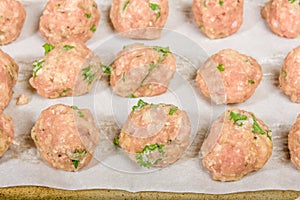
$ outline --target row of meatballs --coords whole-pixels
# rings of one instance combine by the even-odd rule
[[[127,45],[120,53],[110,67],[102,64],[100,58],[87,48],[84,43],[76,41],[70,41],[55,45],[45,44],[45,57],[33,63],[33,75],[29,82],[40,95],[49,98],[79,95],[89,92],[96,80],[106,73],[110,74],[110,82],[115,93],[121,96],[133,98],[137,97],[158,95],[167,91],[170,82],[176,70],[176,58],[172,53],[169,48],[157,46],[151,47],[140,44]],[[203,165],[212,173],[214,179],[224,181],[238,180],[248,173],[263,167],[271,155],[272,149],[272,143],[270,131],[266,125],[252,113],[233,108],[227,111],[212,124],[210,133],[202,146],[201,151]],[[145,167],[164,167],[179,159],[190,143],[189,138],[191,127],[187,113],[173,105],[161,104],[150,104],[140,100],[137,105],[133,107],[132,111],[115,142],[122,147],[132,160]],[[75,106],[55,105],[43,111],[32,130],[32,137],[42,157],[50,164],[56,168],[72,171],[76,171],[88,164],[99,141],[99,135],[91,114],[88,110],[82,110]],[[229,49],[225,49],[209,58],[198,71],[196,81],[203,93],[211,98],[217,103],[232,103],[243,102],[251,96],[262,78],[261,66],[252,58]],[[1,84],[3,103],[3,109],[7,106],[12,95],[12,88],[17,79],[18,66],[9,55],[1,51]],[[297,74],[294,70],[300,53],[298,48],[289,53],[281,70],[280,81],[282,90],[290,96],[292,101],[297,97]],[[1,129],[1,155],[6,151],[13,140],[13,122],[7,115],[1,114],[2,118]],[[292,160],[299,169],[299,124],[298,120],[290,131],[289,144]]]
[[[202,145],[200,153],[203,166],[210,172],[214,180],[223,181],[234,181],[239,180],[247,174],[260,169],[266,164],[272,153],[273,146],[271,132],[265,123],[252,113],[236,108],[231,108],[227,110],[212,123],[209,133]],[[152,104],[139,100],[137,105],[133,106],[131,112],[122,128],[118,137],[113,142],[121,147],[131,160],[143,167],[165,167],[177,161],[183,154],[188,147],[191,141],[190,136],[191,126],[187,113],[175,106],[170,104]],[[68,171],[76,171],[88,165],[99,142],[99,134],[90,111],[86,109],[81,109],[75,106],[69,106],[61,104],[57,104],[43,110],[31,131],[31,135],[42,158],[50,165],[55,168]],[[300,141],[299,143],[300,131],[300,114],[297,120],[291,129],[288,136],[288,144],[292,162],[300,169],[299,155]]]
[[[46,5],[40,18],[39,29],[41,35],[51,43],[54,44],[67,40],[74,39],[79,40],[84,42],[91,38],[98,27],[100,16],[97,5],[93,0],[49,0]],[[160,37],[161,30],[164,26],[168,17],[169,9],[167,0],[158,0],[154,1],[148,0],[113,0],[110,12],[110,18],[114,27],[122,36],[137,39],[156,39]],[[219,0],[194,0],[192,7],[195,22],[205,35],[212,39],[219,38],[224,38],[237,32],[241,26],[243,21],[243,14],[244,0],[229,0],[225,1]],[[270,0],[262,10],[262,16],[267,22],[274,33],[280,36],[290,38],[294,38],[298,36],[300,32],[300,23],[298,19],[300,16],[300,7],[296,1]],[[7,44],[15,40],[20,34],[24,24],[26,16],[26,11],[20,2],[16,0],[2,0],[0,6],[1,19],[0,20],[0,45]]]

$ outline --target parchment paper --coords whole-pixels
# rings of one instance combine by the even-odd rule
[[[242,28],[234,35],[224,39],[212,40],[205,37],[194,23],[191,8],[192,0],[170,0],[170,11],[169,18],[161,39],[154,41],[137,41],[119,37],[114,31],[108,17],[111,0],[96,0],[101,12],[101,22],[92,39],[87,42],[88,47],[101,57],[105,64],[109,64],[124,45],[136,42],[141,42],[151,45],[169,46],[177,58],[177,71],[169,90],[166,94],[150,98],[142,98],[146,101],[153,103],[163,102],[172,103],[187,111],[192,123],[191,145],[180,161],[164,169],[146,169],[138,166],[129,160],[122,150],[114,146],[111,141],[121,128],[131,108],[139,100],[122,98],[114,95],[107,81],[107,76],[101,79],[90,94],[75,98],[69,97],[51,100],[40,97],[29,85],[28,80],[32,73],[32,62],[44,56],[42,45],[46,42],[37,31],[39,18],[46,1],[38,0],[23,0],[27,13],[26,23],[20,38],[11,44],[1,47],[4,51],[8,53],[18,62],[20,69],[18,82],[14,89],[14,97],[5,113],[9,114],[14,120],[16,145],[12,145],[5,155],[0,159],[0,187],[30,185],[45,186],[71,190],[94,189],[117,189],[135,192],[140,191],[186,192],[220,194],[245,191],[270,190],[295,190],[300,191],[300,173],[289,160],[287,144],[287,135],[300,110],[299,104],[292,103],[278,88],[278,74],[284,59],[288,52],[300,44],[300,39],[287,39],[276,36],[269,29],[260,16],[260,10],[266,1],[249,0],[245,2],[244,22]],[[225,110],[227,106],[216,106],[203,96],[195,86],[194,79],[198,68],[208,56],[225,48],[231,48],[256,58],[263,68],[264,76],[262,82],[253,96],[247,102],[233,106],[253,112],[268,125],[273,132],[273,139],[274,147],[272,156],[266,165],[259,171],[249,174],[240,181],[224,183],[213,181],[207,171],[202,165],[198,154],[200,147],[212,121]],[[101,137],[101,141],[94,158],[87,167],[76,173],[62,171],[54,169],[42,161],[30,136],[30,131],[41,111],[51,105],[61,103],[92,109]],[[26,94],[30,99],[29,104],[22,106],[15,106],[16,98],[21,94]]]

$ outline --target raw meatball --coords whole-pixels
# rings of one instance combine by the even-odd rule
[[[276,34],[283,37],[290,38],[296,38],[300,33],[300,20],[299,22],[300,14],[300,7],[298,3],[298,1],[286,0],[270,0],[265,6],[262,10],[262,16],[266,21],[268,24],[271,30]]]
[[[43,159],[49,164],[55,168],[70,171],[76,171],[87,165],[90,161],[93,155],[94,150],[99,141],[99,135],[91,113],[88,109],[80,109],[75,106],[69,106],[58,104],[49,107],[41,113],[31,132],[31,136],[34,141],[39,152]]]
[[[261,67],[254,58],[251,57],[230,49],[225,49],[212,56],[206,61],[202,67],[200,67],[197,73],[196,81],[197,85],[201,90],[204,95],[211,98],[216,104],[220,104],[239,103],[243,102],[250,98],[259,84],[262,78],[262,71]]]
[[[300,46],[299,46],[292,51],[286,57],[279,76],[279,82],[282,92],[289,96],[292,102],[300,103],[300,59],[299,61],[300,53]]]
[[[84,42],[91,38],[98,26],[100,19],[100,14],[98,10],[97,5],[94,0],[49,0],[46,6],[40,19],[39,29],[42,36],[47,39],[50,43],[55,44],[66,40],[73,39],[79,40]]]
[[[20,2],[15,0],[1,0],[0,3],[0,17],[1,15],[0,22],[0,45],[8,44],[17,39],[21,32],[25,21],[26,16],[26,12],[24,8]]]
[[[6,152],[11,144],[12,144],[14,135],[14,127],[12,119],[7,115],[6,115],[0,111],[0,158]]]
[[[288,138],[288,146],[290,153],[291,160],[297,168],[298,169],[300,170],[300,116],[299,114],[295,123],[292,127],[289,133]]]
[[[183,153],[187,148],[189,144],[189,137],[191,129],[190,121],[186,112],[178,109],[176,106],[164,104],[149,104],[140,100],[136,106],[134,106],[132,111],[129,116],[122,129],[119,138],[119,144],[132,160],[144,167],[164,167],[173,163],[180,158]]]
[[[135,44],[126,46],[124,50],[119,53],[117,58],[112,65],[112,69],[110,83],[115,93],[121,96],[126,97],[132,97],[153,96],[161,94],[167,91],[170,82],[176,70],[176,59],[174,55],[170,52],[169,48],[157,47],[159,46],[151,47],[145,46],[141,44]]]
[[[205,140],[201,148],[202,160],[203,165],[209,170],[214,180],[225,181],[233,181],[238,180],[250,172],[258,170],[263,167],[270,157],[272,153],[272,141],[270,131],[266,125],[252,113],[234,108],[229,109],[215,121],[212,125],[208,136]]]
[[[194,14],[194,18],[195,22],[199,27],[205,35],[212,39],[223,38],[233,34],[238,31],[241,26],[243,22],[243,10],[244,0],[194,0],[192,8]]]
[[[12,97],[13,89],[13,87],[16,83],[18,76],[18,66],[16,62],[9,55],[4,52],[0,50],[0,99],[0,111],[4,109],[9,103]]]
[[[89,92],[96,81],[102,75],[101,63],[100,58],[87,48],[83,42],[77,41],[66,41],[66,42],[57,44],[55,47],[48,44],[51,51],[47,53],[44,58],[34,63],[33,76],[30,80],[31,86],[36,89],[41,96],[49,98],[56,98],[66,96],[78,96]]]
[[[167,21],[169,9],[168,4],[168,0],[113,0],[110,12],[110,16],[112,23],[114,27],[122,36],[137,39],[156,39],[160,37],[161,31]]]

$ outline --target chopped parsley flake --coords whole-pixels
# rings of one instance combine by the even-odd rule
[[[296,0],[287,0],[291,3],[297,2],[296,1]]]
[[[219,0],[219,5],[222,6],[224,5],[224,2],[221,0]]]
[[[83,80],[87,80],[89,85],[93,83],[95,77],[95,73],[94,75],[91,70],[92,70],[91,67],[92,66],[89,66],[87,67],[82,70],[83,72],[83,74],[82,74],[84,78]]]
[[[132,93],[127,97],[132,98],[138,98]]]
[[[153,63],[151,63],[149,69],[149,71],[151,71],[157,66]]]
[[[250,84],[255,84],[255,81],[251,79],[249,79],[248,82]]]
[[[286,78],[287,76],[287,72],[284,70],[282,70],[281,74],[283,78]]]
[[[159,5],[158,4],[150,3],[149,4],[150,9],[156,12],[157,13],[156,20],[160,18],[161,14]]]
[[[150,145],[146,145],[142,151],[136,153],[136,157],[137,163],[141,166],[149,168],[152,165],[156,165],[160,160],[161,162],[163,155],[164,157],[164,149],[163,151],[164,146],[163,144],[159,145],[160,144],[154,144]],[[153,161],[151,155],[153,151],[158,151],[158,153],[160,153],[162,157],[157,159]]]
[[[154,50],[162,54],[163,58],[164,57],[169,53],[171,53],[170,49],[168,48],[170,47],[164,47],[157,46],[153,47]]]
[[[126,80],[126,72],[123,72],[122,75],[122,81],[125,82]]]
[[[69,45],[65,45],[63,48],[66,50],[70,50],[76,47]]]
[[[261,128],[257,122],[257,121],[254,115],[252,115],[253,123],[252,132],[254,133],[258,133],[262,135],[267,135],[267,136],[271,141],[272,139],[272,138],[270,134],[268,133],[272,132],[270,130],[266,131],[265,131]]]
[[[221,72],[222,72],[226,69],[223,67],[223,64],[219,64],[217,67],[217,69]]]
[[[93,32],[97,31],[95,30],[97,29],[95,25],[94,25],[89,29]]]
[[[40,69],[42,69],[43,65],[43,64],[45,61],[45,59],[40,59],[42,60],[36,61],[33,63],[33,76],[34,78],[37,77],[37,74]]]
[[[45,52],[43,53],[46,55],[52,50],[56,47],[55,46],[51,44],[47,43],[46,42],[43,46]]]
[[[114,138],[114,140],[113,141],[114,145],[119,146],[119,138]]]
[[[101,66],[102,68],[103,73],[108,74],[109,74],[110,76],[111,72],[112,67],[111,66],[107,66],[102,64]]]
[[[86,150],[78,151],[80,150],[75,150],[72,156],[75,158],[73,159],[71,159],[71,160],[73,164],[75,169],[77,169],[79,165],[80,161],[80,160],[87,152]]]
[[[137,104],[138,105],[136,105],[132,107],[132,111],[136,111],[141,109],[143,107],[147,105],[148,105],[148,103],[143,101],[144,100],[140,99]]]
[[[84,115],[79,109],[77,106],[71,106],[72,109],[77,111],[77,112],[79,116],[80,117],[84,117]]]
[[[170,107],[169,114],[169,115],[173,115],[178,109],[178,107],[172,107],[171,109]]]
[[[87,13],[85,14],[86,18],[89,18],[87,19],[91,18],[91,15],[93,14],[89,13]]]
[[[123,11],[126,9],[130,1],[128,0],[124,3],[123,7]]]
[[[241,126],[244,124],[240,121],[247,120],[247,116],[246,115],[242,115],[239,113],[234,113],[232,110],[230,113],[230,120],[233,120],[235,125]]]

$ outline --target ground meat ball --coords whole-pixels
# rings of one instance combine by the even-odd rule
[[[194,18],[195,22],[199,27],[205,35],[212,39],[223,38],[233,34],[238,31],[241,26],[243,22],[243,10],[244,0],[223,0],[225,1],[219,0],[194,0],[192,8],[194,14]]]
[[[293,38],[297,37],[300,33],[300,20],[299,22],[300,14],[300,7],[298,3],[298,1],[286,0],[270,0],[265,6],[262,10],[262,16],[267,22],[271,30],[276,34],[283,37],[289,38]]]
[[[40,19],[40,23],[39,28],[41,35],[47,39],[50,43],[55,44],[61,42],[65,40],[74,39],[79,40],[84,42],[91,38],[98,26],[100,19],[100,14],[98,10],[97,5],[93,0],[49,0],[46,6]]]
[[[191,129],[190,121],[186,112],[178,109],[176,106],[164,104],[149,104],[140,100],[137,105],[133,107],[133,111],[130,114],[121,131],[119,138],[119,143],[122,148],[129,156],[135,162],[144,167],[164,167],[173,163],[180,158],[183,153],[187,148],[189,144],[189,137]]]
[[[100,58],[87,48],[83,42],[77,41],[66,41],[66,42],[58,44],[48,53],[46,55],[42,60],[34,62],[33,76],[30,80],[31,86],[36,89],[41,96],[49,98],[56,98],[66,96],[76,96],[84,94],[90,91],[96,81],[102,75],[101,63]]]
[[[167,91],[170,82],[176,70],[176,59],[174,55],[170,52],[169,48],[157,47],[151,47],[145,46],[141,44],[135,44],[126,46],[124,50],[119,53],[117,59],[113,62],[110,83],[115,93],[121,96],[126,97],[132,97],[153,96],[161,94]]]
[[[246,55],[240,54],[239,52],[229,49],[225,49],[212,56],[206,61],[202,67],[200,67],[197,73],[196,81],[197,85],[201,90],[204,95],[211,98],[215,103],[219,104],[240,103],[245,101],[250,98],[261,81],[262,77],[262,71],[261,67],[254,58]]]
[[[0,45],[8,44],[17,39],[21,32],[25,21],[26,16],[26,12],[24,8],[20,2],[15,0],[1,0],[0,3],[0,17],[1,15],[0,22]]]
[[[201,148],[202,160],[203,165],[209,170],[214,180],[225,181],[233,181],[238,180],[250,172],[258,170],[263,167],[270,157],[272,153],[272,141],[270,133],[267,126],[260,119],[256,118],[253,113],[237,109],[236,107],[229,109],[215,121],[212,125],[208,136],[205,140]]]
[[[16,62],[7,54],[0,50],[0,98],[0,110],[3,110],[9,103],[12,97],[13,89],[13,87],[16,83],[18,76],[18,66]]]
[[[288,138],[288,146],[290,153],[291,160],[300,171],[300,116],[299,114],[295,123],[292,127],[289,133]]]
[[[80,109],[75,106],[69,106],[58,104],[49,107],[41,113],[31,132],[31,136],[34,141],[39,152],[43,159],[49,164],[55,168],[70,171],[76,171],[87,165],[90,161],[93,155],[94,150],[99,141],[99,135],[90,111],[86,109]]]
[[[14,135],[14,127],[12,119],[7,115],[6,115],[0,111],[0,157],[7,151],[9,147],[12,143]]]
[[[168,6],[168,0],[113,0],[110,12],[110,17],[114,27],[122,36],[137,39],[156,39],[160,37],[161,31],[167,21],[169,9]]]
[[[284,63],[281,70],[279,77],[279,82],[282,92],[289,96],[290,96],[291,101],[298,103],[300,103],[300,46],[299,46],[289,53],[285,59]]]

